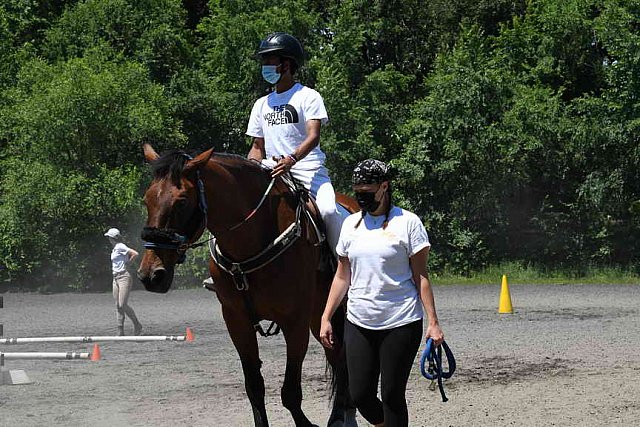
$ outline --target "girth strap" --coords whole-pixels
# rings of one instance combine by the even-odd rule
[[[294,222],[270,244],[258,254],[238,263],[223,255],[214,238],[209,243],[210,253],[215,263],[224,271],[230,274],[238,291],[241,291],[246,309],[250,320],[254,328],[260,335],[265,337],[279,334],[280,328],[273,320],[265,332],[260,323],[260,319],[257,314],[249,293],[249,283],[247,275],[252,272],[262,268],[270,263],[274,260],[295,243],[302,234],[301,218],[303,206],[302,201],[299,201],[296,210],[296,217]]]
[[[260,323],[260,319],[256,314],[254,305],[248,292],[242,292],[243,300],[252,325],[255,331],[259,333],[261,336],[266,337],[276,335],[280,332],[280,328],[275,321],[272,321],[266,331],[262,327]]]

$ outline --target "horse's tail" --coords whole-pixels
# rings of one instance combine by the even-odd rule
[[[331,395],[331,399],[342,398],[345,396],[337,396],[338,390],[347,390],[347,371],[346,358],[344,344],[344,331],[346,316],[346,312],[344,304],[341,304],[334,314],[331,321],[334,339],[334,346],[337,350],[335,363],[331,364],[327,361],[326,368],[330,373]],[[341,382],[343,383],[344,387],[339,387]]]

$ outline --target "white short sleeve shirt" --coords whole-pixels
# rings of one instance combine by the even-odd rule
[[[328,117],[323,100],[318,92],[297,82],[293,87],[282,93],[273,92],[257,100],[253,106],[246,133],[250,137],[264,138],[266,155],[268,159],[278,156],[291,154],[307,138],[306,125],[307,120],[319,119],[323,125],[328,121]],[[323,166],[326,157],[318,145],[306,156],[294,165],[293,169],[308,170],[313,170]]]
[[[395,206],[391,209],[387,227],[383,230],[384,216],[373,216],[366,214],[359,226],[355,228],[356,223],[361,219],[361,213],[352,214],[344,221],[336,250],[338,255],[349,258],[351,268],[351,281],[348,293],[347,317],[350,322],[362,327],[375,330],[390,329],[410,323],[423,318],[423,311],[417,287],[414,283],[409,258],[430,244],[424,225],[415,214]]]
[[[111,254],[112,270],[113,274],[120,273],[126,271],[126,265],[129,260],[128,252],[131,250],[123,243],[117,243],[112,250]]]

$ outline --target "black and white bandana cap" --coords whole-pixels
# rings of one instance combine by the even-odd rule
[[[373,159],[368,159],[363,161],[362,161],[354,168],[352,178],[352,185],[369,184],[377,184],[389,180],[389,166],[381,161]]]

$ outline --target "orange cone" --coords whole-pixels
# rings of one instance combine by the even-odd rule
[[[192,328],[187,327],[186,330],[186,339],[184,339],[188,342],[191,342],[195,340],[194,335],[191,329]]]
[[[101,359],[101,352],[99,347],[97,343],[95,344],[94,345],[92,353],[91,351],[90,360],[93,361],[97,361]]]

